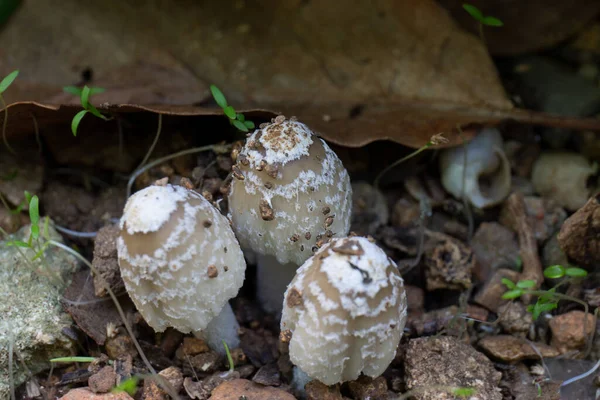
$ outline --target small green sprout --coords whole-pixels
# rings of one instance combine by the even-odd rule
[[[213,97],[218,106],[222,108],[224,113],[229,119],[230,124],[231,124],[239,130],[243,132],[249,132],[249,130],[255,128],[255,124],[251,121],[245,120],[245,116],[241,113],[237,113],[233,107],[228,104],[226,99],[224,95],[219,88],[214,85],[210,85],[210,90]]]
[[[551,279],[558,279],[567,276],[573,278],[579,278],[587,276],[587,271],[581,268],[575,267],[570,267],[566,268],[561,265],[554,265],[549,267],[544,270],[544,277]]]
[[[458,397],[464,398],[469,397],[475,394],[476,392],[474,388],[466,387],[457,387],[459,388],[455,388],[452,390],[452,394]]]
[[[84,116],[89,113],[106,121],[110,120],[112,118],[107,117],[99,112],[97,108],[90,103],[90,97],[94,94],[101,93],[106,90],[102,88],[91,88],[86,85],[82,89],[72,86],[63,87],[64,92],[79,96],[81,100],[81,104],[84,109],[77,113],[73,118],[71,125],[71,129],[74,136],[77,136],[77,130]]]
[[[4,119],[2,129],[2,133],[3,141],[8,150],[13,154],[17,153],[12,149],[7,140],[6,136],[6,132],[8,117],[8,108],[6,103],[2,95],[4,93],[17,77],[19,73],[19,70],[15,70],[10,73],[0,81],[0,101],[4,109]]]
[[[70,356],[72,357],[63,357],[55,358],[48,360],[52,363],[72,363],[76,362],[81,363],[89,363],[94,361],[98,359],[94,357],[74,356]]]
[[[490,16],[484,16],[482,12],[478,8],[473,5],[467,3],[463,3],[463,9],[468,13],[477,21],[482,25],[490,26],[495,27],[501,27],[504,25],[502,21],[496,17]]]
[[[229,365],[229,371],[232,372],[234,371],[234,362],[227,344],[225,341],[226,340],[222,340],[225,350]]]
[[[140,378],[136,376],[132,376],[132,377],[125,380],[111,390],[112,393],[116,393],[125,392],[131,396],[134,396],[137,390],[137,388]]]

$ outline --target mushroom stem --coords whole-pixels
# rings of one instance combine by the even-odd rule
[[[211,349],[223,355],[226,353],[222,341],[224,340],[229,348],[231,349],[239,347],[240,343],[238,332],[239,325],[231,307],[229,303],[227,303],[216,317],[211,320],[205,330],[194,332],[195,336],[206,341],[206,342]]]
[[[278,317],[282,314],[284,294],[288,285],[294,277],[298,266],[294,263],[287,263],[283,264],[277,261],[276,257],[270,255],[256,254],[257,276],[257,296],[262,307],[266,312],[274,314]]]

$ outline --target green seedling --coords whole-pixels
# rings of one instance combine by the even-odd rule
[[[232,372],[234,371],[234,362],[227,344],[224,339],[222,342],[224,346],[227,358],[229,365],[229,371]]]
[[[98,359],[94,357],[75,356],[71,356],[73,357],[62,357],[50,359],[51,364],[52,363],[89,363],[94,361]]]
[[[84,109],[77,113],[73,118],[71,125],[71,129],[74,136],[77,136],[77,130],[84,116],[89,113],[97,117],[106,121],[113,119],[100,113],[96,107],[91,104],[90,97],[94,94],[101,93],[106,90],[102,88],[91,88],[86,85],[81,89],[73,86],[67,86],[62,89],[67,93],[68,93],[80,96],[81,104]]]
[[[137,390],[137,388],[140,378],[136,376],[132,376],[132,377],[125,380],[111,390],[112,393],[116,393],[125,392],[131,396],[134,396]]]
[[[6,130],[8,118],[8,108],[6,103],[3,97],[3,94],[13,82],[17,77],[19,73],[19,69],[10,73],[0,81],[0,101],[4,110],[4,119],[2,129],[2,133],[3,141],[8,150],[13,154],[17,153],[12,149],[7,140],[6,135]]]
[[[214,85],[210,85],[210,90],[213,97],[218,106],[221,107],[224,113],[228,118],[231,125],[232,125],[242,132],[249,132],[249,130],[255,128],[255,124],[251,121],[246,120],[244,115],[236,112],[234,108],[228,104],[226,99],[224,95],[219,88]]]
[[[473,5],[467,3],[463,3],[463,9],[474,19],[478,22],[478,27],[480,39],[485,43],[485,40],[483,28],[484,26],[493,27],[501,27],[504,25],[502,21],[496,17],[490,16],[485,16],[478,8]]]

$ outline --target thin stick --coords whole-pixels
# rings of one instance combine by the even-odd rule
[[[38,145],[38,150],[41,155],[42,152],[42,147],[41,140],[39,132],[39,128],[37,120],[35,116],[32,112],[30,112],[30,116],[32,117],[34,128],[34,130],[36,141]]]
[[[3,140],[5,145],[11,154],[16,155],[16,153],[9,144],[6,135],[7,124],[8,118],[8,108],[2,94],[0,94],[0,101],[4,109],[4,118],[2,130],[2,134]]]
[[[374,187],[379,189],[380,180],[384,175],[392,169],[409,159],[417,155],[432,146],[434,144],[431,140],[425,144],[425,145],[402,158],[389,165],[380,172],[377,176],[374,181]]]
[[[137,170],[141,168],[148,160],[154,149],[159,139],[161,133],[162,127],[162,114],[158,114],[158,125],[154,140],[144,158],[140,164],[136,169]]]

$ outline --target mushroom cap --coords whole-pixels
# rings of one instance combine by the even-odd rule
[[[120,223],[121,232],[117,240],[118,259],[122,277],[129,295],[148,324],[157,331],[163,331],[168,327],[172,327],[184,333],[203,330],[215,316],[219,314],[229,299],[235,296],[243,284],[246,265],[241,249],[226,218],[217,211],[207,200],[197,193],[180,186],[151,186],[137,192],[128,199]]]
[[[311,377],[328,385],[356,379],[362,373],[372,377],[381,376],[394,357],[406,322],[407,302],[403,282],[396,265],[377,245],[362,237],[333,239],[302,265],[286,291],[280,330],[291,332],[289,351],[291,361]]]
[[[352,194],[349,176],[341,161],[325,142],[319,138],[305,125],[293,119],[289,120],[279,117],[273,122],[251,134],[239,154],[233,169],[233,179],[228,200],[232,225],[242,247],[264,255],[273,255],[281,265],[290,262],[300,265],[334,235],[343,236],[347,235],[350,225]]]

